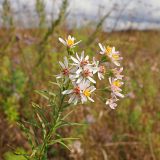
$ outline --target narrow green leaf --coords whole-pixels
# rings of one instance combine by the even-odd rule
[[[23,120],[22,120],[22,122],[23,122],[30,125],[34,127],[40,128],[39,124],[38,126],[37,123],[32,122]]]
[[[63,120],[64,120],[75,110],[71,110],[70,112],[65,115],[62,119]]]
[[[68,122],[64,121],[62,122],[56,126],[56,128],[60,128],[66,126],[82,126],[83,124],[83,126],[88,124],[84,123],[80,123]]]
[[[37,93],[46,99],[49,100],[49,97],[45,94],[47,94],[47,91],[40,91],[36,90],[35,92]]]
[[[67,138],[60,138],[55,140],[51,140],[49,144],[47,145],[52,145],[56,143],[59,143],[59,141],[63,141],[76,140],[81,138],[75,138],[69,137]]]
[[[44,122],[47,124],[48,122],[47,118],[45,116],[46,110],[45,110],[37,104],[33,103],[32,104],[34,110],[35,116],[37,112],[38,113],[39,113]]]
[[[43,133],[43,138],[45,139],[47,131],[46,130],[45,124],[39,114],[38,113],[36,114],[41,124]]]
[[[32,135],[31,137],[32,134],[29,130],[29,129],[25,127],[22,123],[17,123],[25,134],[29,142],[33,149],[34,147],[34,145],[32,139]]]
[[[48,94],[55,97],[57,95],[54,93],[49,91]]]
[[[61,86],[58,84],[58,83],[50,81],[49,83],[50,83],[59,87]]]
[[[59,143],[66,148],[71,151],[69,147],[64,143],[60,141],[57,141],[57,143]]]

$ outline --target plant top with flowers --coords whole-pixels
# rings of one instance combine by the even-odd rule
[[[64,40],[61,38],[59,38],[59,41],[63,43],[67,48],[68,54],[68,58],[64,56],[64,62],[59,62],[60,65],[62,69],[60,74],[58,76],[57,74],[57,79],[61,79],[65,82],[63,84],[70,83],[70,87],[69,87],[61,93],[64,95],[69,95],[70,99],[69,97],[68,103],[72,103],[76,105],[78,103],[82,103],[82,104],[88,101],[94,102],[94,99],[92,97],[96,88],[96,80],[94,79],[97,74],[99,80],[101,80],[105,79],[106,71],[108,70],[110,72],[110,76],[108,78],[110,85],[109,87],[111,91],[111,97],[108,99],[106,96],[106,104],[110,106],[113,110],[117,106],[116,102],[120,99],[118,98],[122,98],[125,96],[120,92],[122,91],[121,87],[123,84],[123,80],[122,82],[123,75],[121,75],[122,70],[123,72],[123,67],[121,67],[121,60],[123,59],[118,51],[115,50],[115,47],[106,46],[108,47],[106,47],[99,43],[99,46],[101,50],[98,54],[102,55],[101,59],[99,60],[94,57],[90,61],[89,56],[90,55],[85,55],[84,50],[80,55],[77,53],[74,54],[73,48],[81,41],[75,42],[75,38],[68,35],[68,39]],[[109,67],[113,65],[113,68]]]
[[[110,94],[109,98],[106,93],[105,104],[108,105],[111,109],[115,109],[117,106],[117,101],[125,96],[122,94],[123,76],[122,74],[123,68],[121,65],[122,58],[119,52],[115,50],[115,47],[106,46],[106,47],[99,43],[100,50],[97,55],[95,53],[95,57],[90,58],[89,55],[85,55],[85,53],[83,50],[80,54],[74,52],[74,47],[80,43],[80,41],[76,42],[74,37],[71,37],[70,34],[66,40],[59,38],[59,41],[65,45],[68,54],[59,63],[61,69],[60,73],[56,75],[55,82],[50,82],[54,85],[58,87],[58,91],[54,89],[56,92],[48,91],[36,91],[47,100],[47,107],[45,108],[37,104],[33,103],[33,106],[35,115],[32,122],[27,122],[32,128],[32,130],[28,128],[24,125],[20,124],[21,128],[23,129],[27,136],[32,149],[31,153],[24,155],[27,159],[36,159],[38,160],[47,159],[48,151],[49,147],[57,143],[58,143],[69,149],[66,143],[71,140],[77,139],[75,138],[67,138],[62,137],[59,133],[59,128],[66,126],[79,125],[78,123],[74,123],[66,121],[66,118],[73,112],[71,111],[65,115],[62,113],[70,107],[79,104],[84,104],[90,101],[91,103],[95,102],[95,98],[98,93],[96,90],[107,90]],[[109,86],[103,86],[103,89],[97,88],[97,82],[105,80],[107,77]],[[41,138],[39,139],[37,135],[37,130],[41,130],[39,132]]]

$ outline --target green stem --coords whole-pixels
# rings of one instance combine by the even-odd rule
[[[60,99],[59,109],[58,110],[56,119],[55,119],[53,127],[51,128],[47,136],[45,137],[44,142],[42,146],[42,148],[40,152],[40,155],[39,160],[43,160],[42,159],[45,153],[46,147],[47,149],[48,142],[49,142],[52,135],[56,130],[56,127],[59,122],[61,115],[63,107],[64,100],[65,96],[61,94],[62,93],[60,89],[60,94],[61,100]]]
[[[69,56],[73,55],[74,54],[74,50],[73,52],[72,48],[67,47],[67,52]]]

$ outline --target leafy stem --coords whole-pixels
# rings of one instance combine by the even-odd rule
[[[68,88],[69,84],[68,82],[68,86],[67,84],[66,88],[64,88],[63,84],[60,88],[60,93],[59,95],[60,99],[59,106],[56,107],[58,108],[57,112],[53,113],[55,114],[55,118],[51,125],[52,126],[48,133],[45,137],[41,148],[39,156],[39,160],[42,160],[44,155],[45,155],[46,150],[49,145],[50,142],[53,135],[55,134],[58,127],[61,121],[61,117],[63,109],[65,96],[62,94],[63,90],[67,88]],[[57,140],[56,139],[51,141],[54,142],[54,141],[56,142]]]

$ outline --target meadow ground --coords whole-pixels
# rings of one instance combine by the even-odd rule
[[[79,148],[79,152],[71,153],[58,145],[51,147],[48,158],[61,160],[65,159],[88,160],[148,160],[158,160],[160,156],[160,92],[160,31],[132,31],[108,33],[101,32],[97,33],[94,39],[85,35],[91,35],[91,30],[88,28],[82,28],[78,30],[69,31],[65,29],[58,29],[51,35],[46,38],[46,30],[39,30],[1,29],[0,32],[0,159],[7,160],[23,160],[22,156],[17,156],[13,154],[13,148],[29,153],[30,148],[28,143],[22,132],[18,127],[16,123],[18,121],[30,118],[32,113],[31,101],[41,104],[45,104],[44,100],[33,91],[37,89],[55,89],[49,82],[53,79],[53,74],[56,74],[59,67],[58,62],[66,53],[65,48],[58,41],[59,36],[64,37],[70,34],[76,37],[77,41],[81,38],[82,42],[79,47],[79,50],[85,49],[86,53],[92,55],[97,54],[99,50],[97,43],[101,42],[116,47],[122,54],[124,58],[123,62],[125,79],[124,93],[127,95],[119,104],[116,110],[112,110],[97,100],[94,104],[90,103],[85,106],[80,106],[76,107],[74,112],[71,117],[72,121],[79,122],[87,122],[88,125],[70,128],[65,128],[59,131],[64,136],[69,135],[81,137],[79,141],[74,142]],[[107,83],[107,79],[101,83]]]

